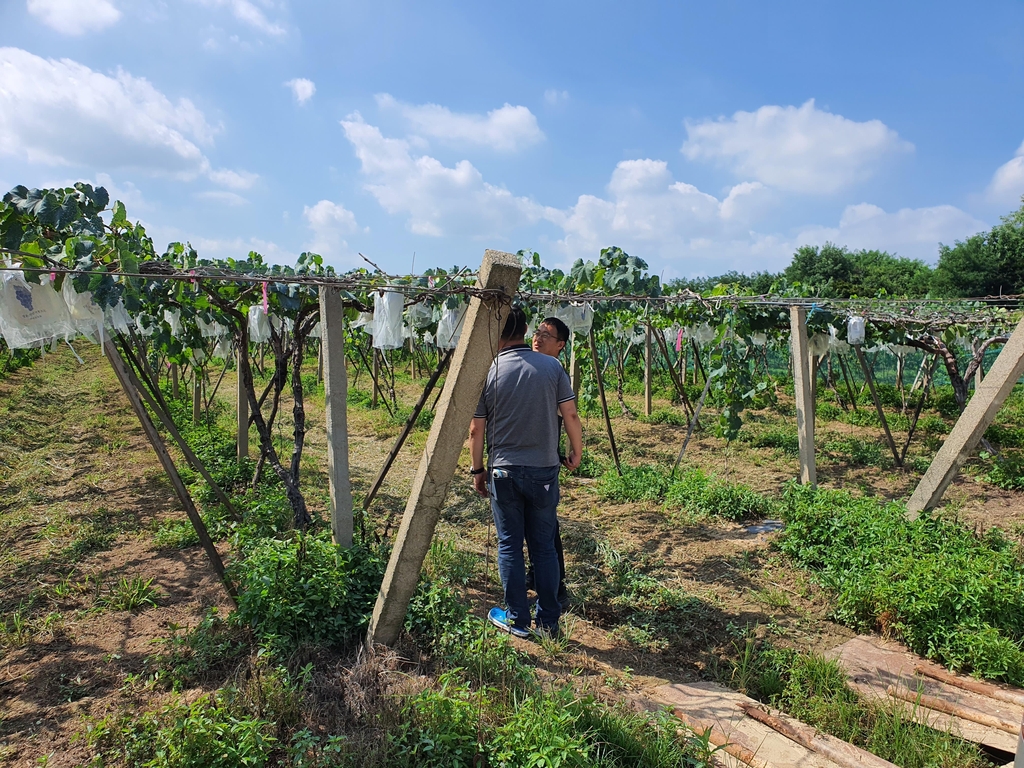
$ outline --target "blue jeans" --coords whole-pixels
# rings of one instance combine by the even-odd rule
[[[503,586],[507,613],[515,626],[527,628],[531,625],[525,580],[525,565],[523,555],[523,543],[525,537],[534,571],[538,605],[536,620],[539,628],[553,629],[557,627],[561,609],[557,596],[560,575],[555,543],[557,525],[556,510],[560,495],[558,482],[560,467],[532,467],[518,466],[492,467],[490,471],[490,501],[498,539],[498,567]]]

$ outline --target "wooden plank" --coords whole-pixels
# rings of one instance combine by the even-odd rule
[[[794,385],[799,446],[800,484],[816,486],[816,475],[814,433],[814,404],[811,375],[809,345],[806,322],[807,312],[805,307],[793,306],[790,311],[791,321],[791,344],[793,363]]]
[[[366,642],[371,649],[376,644],[391,645],[397,640],[402,630],[409,602],[415,592],[424,559],[429,549],[437,521],[465,443],[468,430],[494,356],[513,296],[518,289],[522,266],[521,260],[513,254],[487,250],[484,255],[476,287],[490,291],[486,301],[477,295],[471,299],[462,331],[441,396],[440,404],[423,453],[370,622]]]
[[[947,488],[983,437],[985,430],[990,426],[1003,403],[1024,371],[1024,320],[1021,320],[1000,352],[992,366],[940,448],[907,504],[907,516],[913,520],[924,510],[933,508],[938,504]]]
[[[914,703],[893,699],[887,692],[888,686],[900,686],[925,695],[940,697],[948,702],[965,706],[1014,722],[1024,717],[1024,708],[991,699],[985,696],[948,685],[934,679],[915,676],[915,669],[920,666],[942,669],[939,665],[926,661],[899,644],[867,636],[859,636],[824,654],[840,662],[850,677],[849,686],[864,697],[893,703],[921,723],[937,730],[946,731],[970,741],[1012,753],[1016,747],[1016,737],[997,728],[986,726]]]
[[[774,768],[843,768],[836,763],[794,742],[766,725],[746,716],[739,705],[758,706],[757,702],[739,693],[709,682],[658,686],[651,694],[655,701],[681,710],[687,717],[711,726],[728,740]],[[729,765],[744,768],[746,764],[731,756],[726,759]]]

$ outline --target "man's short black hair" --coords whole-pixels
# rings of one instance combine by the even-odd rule
[[[527,321],[525,313],[521,307],[516,306],[511,308],[501,335],[501,339],[505,341],[524,338],[527,328]]]
[[[570,331],[568,327],[561,319],[552,316],[544,319],[541,324],[545,324],[548,325],[555,330],[558,341],[567,342],[570,335]]]

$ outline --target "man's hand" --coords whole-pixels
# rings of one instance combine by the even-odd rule
[[[565,460],[564,465],[568,470],[573,471],[579,467],[581,459],[576,453],[571,451]]]
[[[489,497],[489,491],[486,479],[488,472],[482,472],[472,476],[475,491],[482,497]]]

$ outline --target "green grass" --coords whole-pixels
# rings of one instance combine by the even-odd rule
[[[1020,564],[1024,556],[1020,543],[1012,541],[996,529],[981,537],[957,523],[925,515],[909,523],[902,505],[851,496],[843,491],[817,490],[790,484],[785,493],[781,510],[787,526],[780,540],[781,549],[802,566],[814,572],[819,581],[836,594],[835,618],[861,631],[880,630],[906,643],[912,650],[954,668],[1018,685],[1024,685],[1024,571]]]

